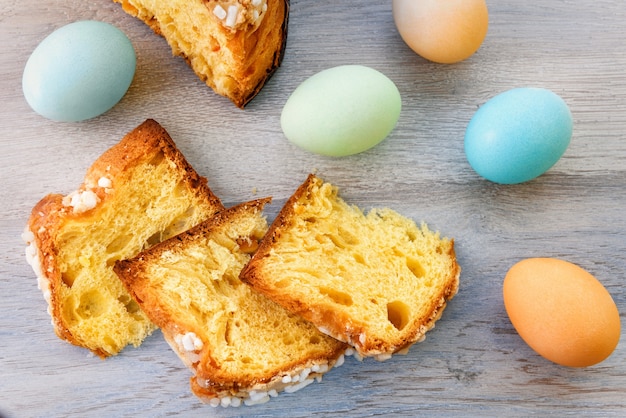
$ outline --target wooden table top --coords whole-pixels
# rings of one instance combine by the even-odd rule
[[[611,357],[596,366],[583,369],[562,368],[543,359],[522,342],[509,321],[502,302],[502,281],[509,267],[523,258],[541,256],[562,258],[584,267],[602,282],[613,297],[624,319],[626,306],[626,8],[621,0],[488,1],[491,20],[488,35],[477,54],[454,66],[430,63],[409,50],[395,31],[390,2],[310,0],[292,0],[287,52],[282,67],[244,111],[205,87],[181,59],[173,56],[165,41],[110,1],[6,0],[0,7],[0,75],[1,173],[4,190],[0,205],[0,412],[10,417],[197,416],[420,416],[626,415],[626,347],[624,337]],[[337,185],[344,199],[363,208],[387,206],[454,239],[462,270],[460,291],[426,341],[385,362],[349,358],[344,365],[328,373],[322,382],[251,408],[213,408],[200,402],[189,390],[189,373],[157,331],[140,348],[130,348],[106,362],[58,339],[52,331],[45,302],[25,258],[21,234],[32,207],[47,193],[68,193],[77,188],[91,162],[147,117],[159,121],[212,189],[228,206],[258,197],[274,196],[274,203],[266,210],[270,219],[310,171]],[[40,41],[58,27],[84,18],[114,23],[129,36],[138,54],[137,71],[130,89],[119,105],[100,117],[80,123],[56,123],[33,113],[22,95],[21,78],[27,58]],[[280,127],[280,111],[292,91],[306,78],[323,69],[343,64],[363,64],[381,71],[397,84],[404,105],[397,127],[385,141],[365,153],[343,158],[322,157],[300,150],[285,139]],[[530,182],[512,186],[497,185],[480,178],[467,163],[463,148],[464,129],[476,110],[492,96],[514,87],[548,87],[568,103],[574,118],[573,141],[560,161],[546,174]]]

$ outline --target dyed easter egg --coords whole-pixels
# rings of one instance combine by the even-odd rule
[[[516,88],[495,96],[478,109],[467,126],[464,141],[465,152],[468,162],[479,175],[493,182],[504,184],[514,184],[529,181],[541,175],[553,166],[562,157],[570,142],[573,130],[573,119],[570,111],[563,99],[550,90],[539,88]]]
[[[590,273],[578,266],[563,260],[551,258],[530,258],[521,261],[512,266],[505,276],[503,287],[504,304],[508,315],[513,325],[521,337],[532,349],[545,358],[557,364],[572,367],[587,367],[605,360],[615,349],[620,338],[621,329],[619,313],[616,305],[606,288]]]
[[[49,119],[66,122],[81,121],[103,114],[120,101],[127,91],[134,76],[136,65],[135,50],[126,35],[113,25],[97,21],[78,21],[59,28],[46,37],[35,49],[29,58],[24,69],[22,81],[23,93],[28,103],[34,111]]]
[[[401,97],[396,85],[382,73],[369,67],[358,65],[344,65],[319,72],[303,82],[293,91],[282,110],[281,119],[282,130],[289,141],[308,151],[319,154],[338,157],[360,153],[373,147],[387,137],[394,128],[399,118],[401,110]]]
[[[392,6],[394,21],[397,29],[403,40],[414,52],[431,61],[444,64],[449,64],[461,61],[473,55],[480,47],[487,34],[489,19],[486,0],[392,0]]]

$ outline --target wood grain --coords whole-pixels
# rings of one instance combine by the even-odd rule
[[[501,287],[505,272],[519,259],[534,256],[560,257],[585,267],[607,287],[622,313],[626,312],[626,46],[626,9],[621,0],[488,1],[491,28],[479,52],[462,63],[446,66],[430,63],[411,52],[402,42],[391,18],[391,2],[292,0],[287,53],[282,67],[243,112],[202,84],[181,59],[172,56],[164,40],[108,0],[84,2],[9,0],[0,4],[0,96],[2,197],[0,204],[0,412],[10,417],[193,416],[421,416],[527,416],[531,415],[626,416],[626,350],[623,340],[609,360],[588,369],[569,369],[550,364],[532,352],[515,333],[502,306]],[[227,205],[271,194],[275,200],[267,212],[270,219],[311,170],[340,187],[343,198],[364,208],[388,206],[455,239],[462,271],[460,291],[427,339],[405,355],[384,362],[347,360],[346,364],[326,375],[323,382],[254,408],[214,409],[199,402],[189,391],[189,373],[157,332],[141,346],[104,361],[59,340],[53,332],[33,273],[26,263],[20,235],[32,206],[48,192],[68,193],[76,188],[94,159],[147,117],[157,119],[170,133],[188,159]],[[79,19],[96,19],[116,24],[128,35],[137,51],[138,65],[134,81],[124,100],[103,116],[81,123],[53,123],[33,113],[21,92],[21,74],[30,52],[52,30]],[[295,87],[314,72],[340,64],[364,64],[382,71],[396,83],[403,96],[403,110],[396,129],[379,147],[355,156],[337,159],[311,155],[291,145],[282,135],[279,120],[283,104]],[[574,114],[574,137],[563,158],[548,173],[529,183],[513,186],[495,185],[479,178],[466,163],[462,140],[468,121],[479,106],[500,91],[523,86],[548,87],[563,97]]]

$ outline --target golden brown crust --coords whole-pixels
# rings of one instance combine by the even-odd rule
[[[327,371],[343,362],[346,345],[337,345],[336,349],[316,358],[310,358],[305,362],[299,363],[290,368],[283,368],[279,374],[261,380],[257,380],[247,385],[238,383],[225,385],[197,376],[190,377],[190,385],[193,393],[204,402],[217,405],[216,400],[228,399],[231,403],[233,398],[240,398],[248,405],[265,402],[287,388],[299,385],[303,387],[311,380],[321,378]],[[301,375],[302,371],[308,368],[312,370],[316,365],[321,371],[311,371],[306,377],[306,381],[294,382],[286,382],[282,379],[286,376],[292,377]],[[258,397],[261,393],[261,399],[250,402],[252,392]],[[290,389],[294,391],[299,389]]]
[[[206,179],[198,175],[184,158],[166,131],[156,121],[149,119],[130,132],[118,143],[102,154],[90,167],[78,192],[91,191],[98,197],[98,207],[106,205],[109,200],[123,199],[127,196],[118,196],[110,187],[127,182],[132,168],[141,162],[153,158],[165,158],[173,162],[181,172],[181,177],[195,196],[194,200],[203,204],[202,211],[214,212],[224,207],[209,188]],[[44,293],[55,332],[61,338],[75,345],[88,348],[97,355],[103,358],[113,354],[100,347],[89,346],[80,336],[74,334],[64,319],[63,311],[64,307],[62,293],[67,287],[59,264],[58,257],[60,249],[57,237],[66,224],[74,222],[98,222],[97,208],[88,208],[83,211],[75,211],[73,206],[67,204],[67,196],[56,194],[49,194],[34,206],[27,224],[27,229],[33,235],[26,241],[31,245],[33,259],[29,261],[38,276],[39,286]],[[106,178],[111,184],[98,184],[101,178]]]
[[[427,331],[431,329],[440,317],[447,303],[458,291],[460,268],[456,260],[453,240],[443,241],[437,250],[446,253],[450,261],[450,267],[447,277],[427,304],[423,305],[425,310],[420,319],[407,325],[397,337],[380,339],[371,335],[370,325],[331,304],[308,297],[297,297],[284,289],[277,287],[264,268],[264,262],[270,264],[275,261],[273,254],[276,243],[281,241],[282,235],[292,228],[303,203],[309,200],[314,187],[320,186],[323,182],[314,175],[310,175],[307,179],[288,200],[276,218],[254,256],[240,274],[240,279],[290,311],[317,325],[325,333],[350,344],[363,356],[378,356],[382,358],[394,352],[401,351],[422,338]]]
[[[194,47],[194,40],[185,38],[181,31],[172,32],[169,28],[164,28],[163,25],[186,25],[190,23],[179,20],[170,13],[163,15],[149,2],[141,0],[113,0],[122,4],[123,11],[138,18],[150,27],[155,33],[164,37],[170,45],[174,54],[182,57],[197,75],[202,80],[217,93],[229,98],[237,107],[242,108],[256,96],[281,64],[286,48],[289,14],[289,0],[266,0],[267,9],[262,14],[259,24],[254,21],[250,11],[252,7],[249,0],[233,0],[232,3],[238,6],[242,16],[234,27],[230,27],[217,19],[213,10],[217,6],[227,8],[223,1],[209,0],[191,0],[190,4],[204,5],[194,11],[207,15],[205,21],[218,23],[198,29],[202,41],[208,45],[199,52]],[[211,61],[220,53],[220,65],[212,65]],[[229,54],[222,54],[222,49],[227,49]],[[158,7],[167,7],[165,2]],[[226,67],[226,71],[221,70],[222,66]]]
[[[42,277],[38,277],[39,287],[48,295],[48,312],[51,316],[54,331],[59,337],[79,346],[79,342],[74,338],[61,319],[60,310],[61,306],[57,289],[61,282],[61,275],[55,263],[58,251],[54,239],[67,210],[62,204],[63,195],[51,194],[46,196],[36,204],[31,213],[27,226],[29,230],[35,232],[34,236],[38,253],[36,261],[39,265],[33,265],[35,269],[39,268]],[[102,357],[105,353],[95,352]]]

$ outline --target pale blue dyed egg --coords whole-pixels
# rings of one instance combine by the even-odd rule
[[[97,21],[78,21],[55,30],[38,45],[29,58],[24,69],[22,85],[25,98],[34,111],[51,120],[69,122],[86,120],[105,113],[121,100],[127,91],[134,76],[136,65],[136,54],[131,42],[124,33],[111,24]]]
[[[487,101],[474,115],[467,127],[464,140],[465,152],[469,163],[478,174],[491,181],[502,184],[515,184],[532,180],[550,169],[562,156],[570,143],[573,130],[573,119],[569,108],[562,98],[550,90],[539,88],[516,88],[502,93]]]
[[[282,130],[289,141],[308,151],[323,155],[339,157],[360,153],[375,146],[388,136],[395,126],[399,118],[401,110],[401,96],[396,86],[387,76],[376,70],[362,65],[344,65],[324,70],[307,79],[297,87],[286,102],[281,115]]]

